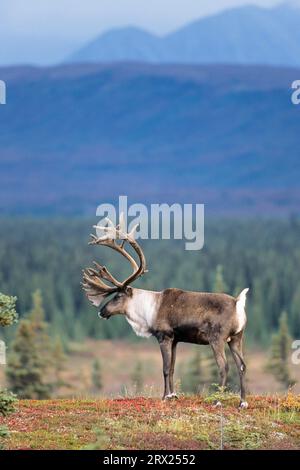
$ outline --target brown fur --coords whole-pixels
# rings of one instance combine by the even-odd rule
[[[243,329],[237,332],[238,324],[236,309],[237,299],[227,294],[192,292],[171,288],[158,293],[153,293],[159,300],[155,320],[149,332],[158,339],[163,361],[164,387],[164,398],[170,398],[175,396],[173,379],[176,356],[176,347],[179,342],[184,342],[211,346],[220,372],[220,385],[225,386],[227,378],[228,368],[224,347],[228,343],[239,373],[241,386],[241,403],[245,405],[245,390],[244,377],[246,368],[243,358],[242,347]],[[126,314],[131,300],[137,290],[128,286],[124,292],[120,292],[101,309],[101,317],[106,318],[116,314]]]
[[[166,289],[162,294],[162,299],[153,333],[155,336],[157,332],[165,332],[168,336],[172,336],[177,341],[200,344],[209,344],[217,337],[225,341],[233,334],[235,323],[234,315],[233,315],[236,303],[236,299],[226,294],[221,294],[190,292],[177,289]]]

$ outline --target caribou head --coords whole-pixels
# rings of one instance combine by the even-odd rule
[[[109,271],[106,267],[94,262],[94,267],[83,270],[83,281],[82,285],[90,302],[97,307],[101,305],[106,298],[111,298],[100,310],[99,315],[102,318],[107,319],[116,314],[121,314],[125,315],[129,308],[129,303],[133,295],[133,290],[130,284],[132,283],[146,272],[146,262],[144,254],[141,248],[135,239],[134,234],[138,226],[134,226],[130,233],[127,233],[124,228],[124,220],[121,214],[119,225],[115,227],[108,217],[107,220],[108,226],[99,227],[95,227],[105,232],[105,235],[99,237],[91,235],[92,239],[89,244],[94,245],[100,245],[108,247],[122,255],[130,264],[132,268],[132,273],[123,281],[117,280]],[[126,244],[131,247],[138,257],[138,262],[136,262],[132,255],[126,250]]]

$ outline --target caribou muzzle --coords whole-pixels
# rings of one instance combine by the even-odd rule
[[[105,306],[99,310],[98,315],[100,319],[104,319],[108,320],[111,316],[111,315],[107,310],[106,306]]]

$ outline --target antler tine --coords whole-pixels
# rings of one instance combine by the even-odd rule
[[[127,235],[128,234],[123,233],[121,234],[125,237],[122,237],[121,245],[117,243],[114,238],[111,238],[107,236],[97,238],[96,236],[90,243],[100,245],[107,246],[121,254],[129,261],[132,266],[133,269],[136,270],[138,269],[138,266],[136,262],[132,256],[125,250],[124,245],[127,240],[128,240]],[[98,228],[102,228],[103,227],[95,226]]]
[[[101,295],[105,296],[124,288],[140,276],[146,272],[146,261],[143,252],[141,248],[134,238],[134,234],[138,226],[138,224],[133,227],[128,234],[125,229],[124,216],[125,215],[121,214],[119,223],[116,227],[108,217],[106,220],[108,225],[104,227],[100,226],[94,226],[94,228],[102,230],[105,235],[98,237],[92,233],[90,244],[95,245],[102,245],[110,248],[124,256],[130,263],[133,269],[133,273],[127,278],[123,282],[119,281],[110,273],[106,267],[94,262],[94,268],[87,268],[83,273],[83,288],[91,295],[91,290],[96,292],[92,295],[97,296],[97,292]],[[138,256],[139,260],[139,265],[132,256],[125,248],[126,241],[130,245]],[[106,284],[104,280],[109,282],[111,285]],[[121,240],[121,243],[117,243],[117,240]]]
[[[139,277],[143,275],[146,271],[147,273],[146,266],[146,260],[143,252],[140,246],[133,237],[128,237],[127,241],[131,246],[137,254],[139,259],[139,265],[137,269],[123,282],[123,288],[127,286]]]
[[[105,219],[111,227],[115,229],[115,227],[113,223],[109,217],[106,217]]]
[[[92,287],[97,289],[99,292],[104,293],[111,293],[116,291],[116,286],[112,287],[113,286],[109,286],[103,282],[99,276],[94,274],[93,270],[89,269],[85,270],[83,275],[83,279],[85,286],[85,290]]]
[[[110,282],[114,285],[118,287],[122,287],[122,283],[117,280],[108,270],[106,267],[107,266],[102,266],[98,264],[98,263],[94,261],[93,263],[96,267],[98,269],[98,273],[97,271],[95,271],[97,275],[99,274],[100,276]]]
[[[139,258],[140,265],[138,266],[134,260],[134,265],[132,264],[134,268],[134,272],[122,283],[122,288],[128,285],[146,272],[147,272],[146,267],[146,260],[143,252],[140,246],[135,239],[134,235],[139,225],[140,224],[136,224],[128,234],[123,228],[124,222],[123,212],[120,217],[120,222],[117,230],[116,228],[116,233],[122,241],[121,245],[117,245],[118,249],[123,254],[127,257],[129,254],[124,248],[125,243],[128,242],[137,254]]]

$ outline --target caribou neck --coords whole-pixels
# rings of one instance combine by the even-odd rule
[[[161,301],[161,292],[152,291],[134,288],[132,291],[132,296],[128,302],[125,316],[130,325],[138,336],[149,337],[151,336],[158,314]]]

